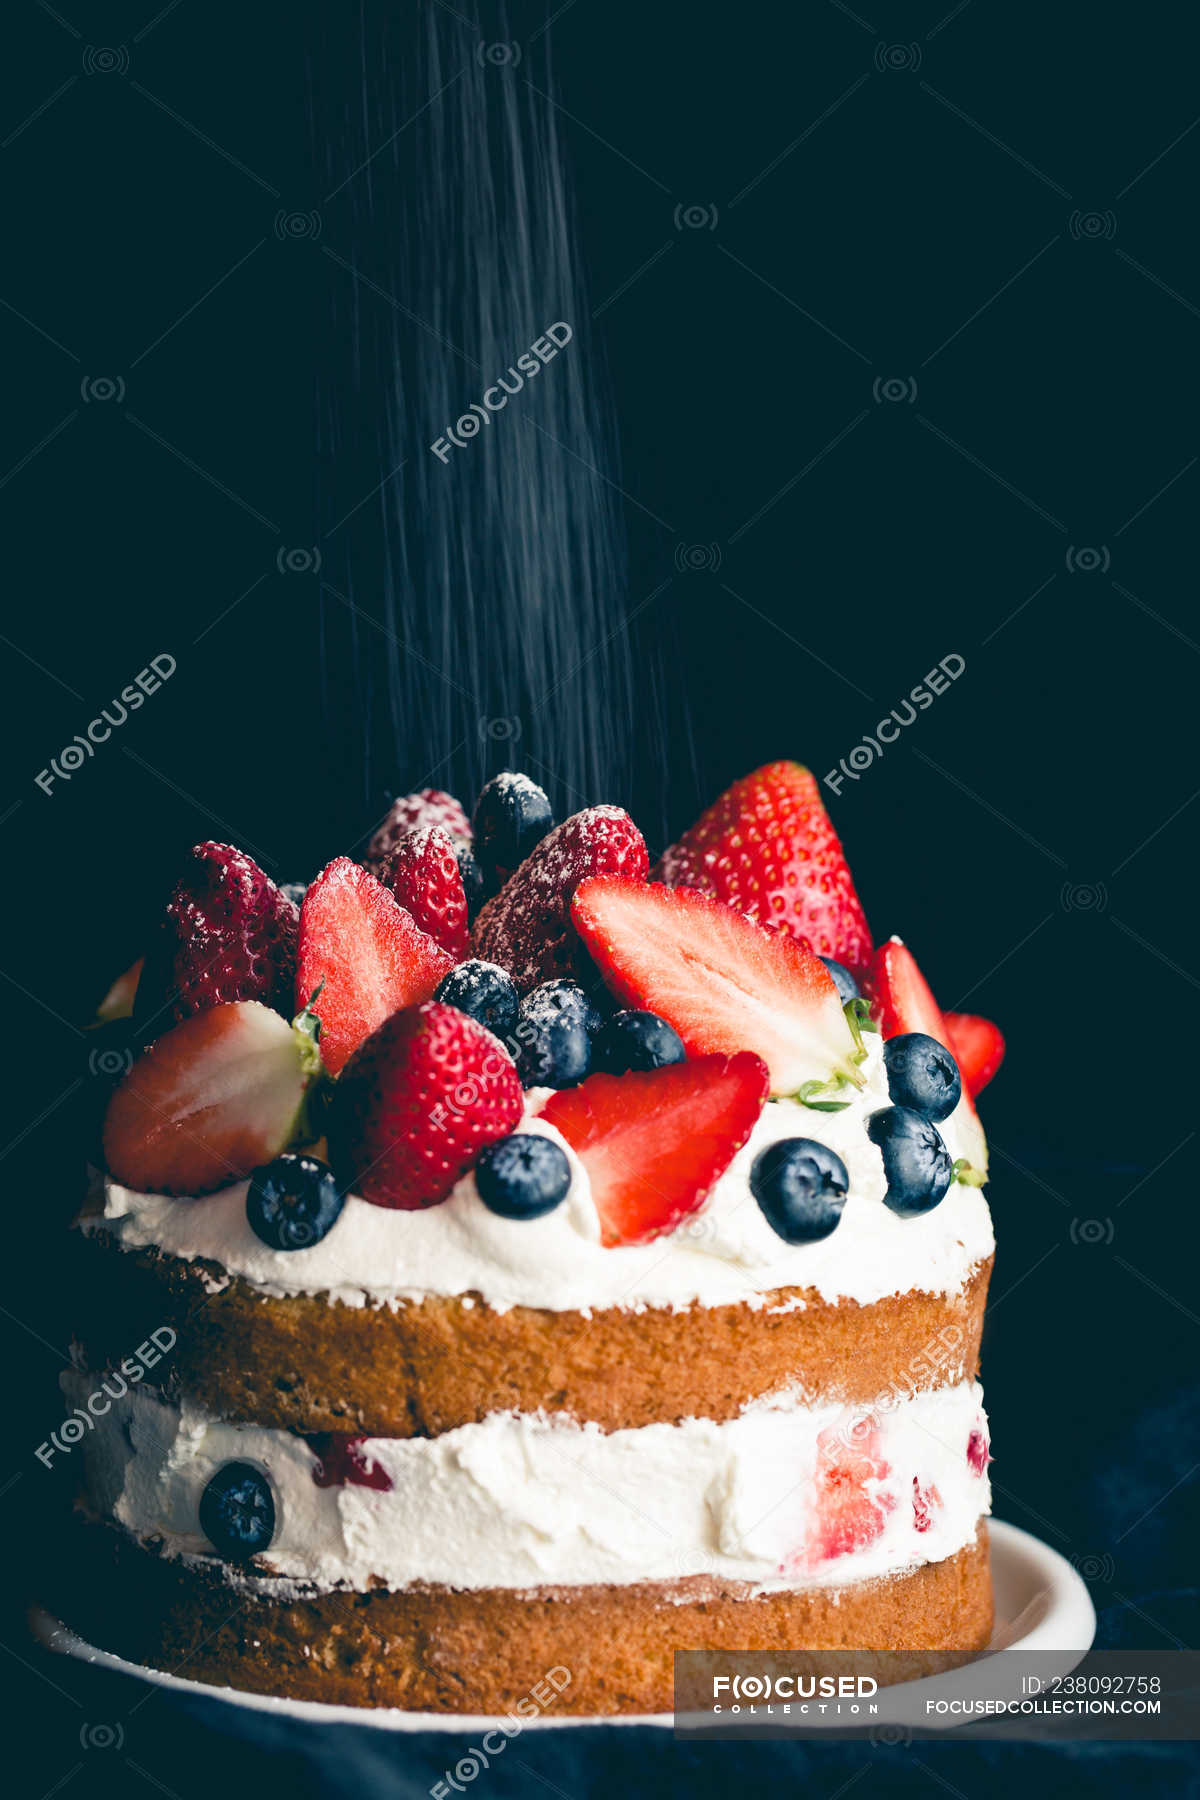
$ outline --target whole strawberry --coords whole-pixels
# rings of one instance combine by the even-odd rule
[[[472,939],[476,956],[505,968],[522,992],[551,979],[589,973],[590,965],[570,918],[570,903],[580,881],[592,876],[621,875],[644,881],[649,861],[643,837],[627,813],[614,806],[593,806],[572,816],[545,835],[474,922]]]
[[[300,910],[247,854],[227,844],[208,842],[194,846],[167,902],[166,915],[138,985],[135,1008],[138,1018],[160,1029],[200,1011],[228,1002],[255,999],[290,1016]]]
[[[403,836],[380,868],[378,878],[421,929],[459,962],[469,955],[468,904],[454,842],[448,833],[439,827],[422,827]]]
[[[435,827],[445,830],[457,846],[471,846],[471,824],[457,799],[442,790],[426,788],[400,797],[393,801],[386,817],[371,837],[362,859],[364,864],[378,875],[380,866],[395,848],[401,838],[414,830]]]
[[[523,1093],[513,1061],[499,1040],[470,1017],[447,1003],[429,1002],[391,1015],[359,1048],[338,1080],[328,1132],[332,1160],[340,1182],[377,1206],[418,1211],[443,1201],[486,1145],[512,1134],[523,1114]]]
[[[671,886],[696,888],[737,908],[763,925],[786,930],[824,957],[832,957],[857,972],[869,963],[874,945],[839,842],[811,771],[795,763],[782,761],[766,765],[735,782],[674,845],[665,851],[650,878]]]

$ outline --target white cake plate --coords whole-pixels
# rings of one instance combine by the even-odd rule
[[[1085,1582],[1062,1555],[1022,1529],[994,1519],[988,1528],[997,1622],[990,1645],[969,1667],[975,1669],[1002,1648],[1051,1653],[1055,1659],[1046,1672],[1065,1675],[1081,1661],[1093,1642],[1097,1621]],[[134,1664],[88,1644],[40,1608],[31,1619],[35,1636],[46,1648],[155,1686],[205,1700],[314,1723],[350,1724],[392,1731],[474,1734],[497,1726],[495,1716],[422,1712],[328,1704],[273,1697],[204,1683]],[[912,1723],[915,1705],[926,1692],[941,1699],[953,1698],[965,1671],[953,1670],[930,1681],[905,1682],[878,1691],[879,1712],[870,1722],[875,1729]],[[522,1721],[522,1730],[650,1726],[666,1731],[673,1729],[673,1715],[556,1715],[550,1712]],[[943,1715],[925,1722],[951,1730],[955,1721]]]

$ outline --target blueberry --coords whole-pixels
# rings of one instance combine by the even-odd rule
[[[569,1161],[561,1147],[549,1138],[534,1134],[517,1134],[486,1146],[475,1166],[476,1185],[481,1199],[492,1212],[507,1219],[526,1220],[540,1217],[556,1208],[566,1196],[571,1180]]]
[[[890,1098],[897,1104],[922,1113],[934,1122],[946,1119],[957,1105],[961,1096],[961,1079],[957,1064],[951,1052],[928,1034],[914,1032],[890,1038],[885,1042],[883,1052]]]
[[[302,905],[309,884],[302,882],[286,882],[279,884],[280,892],[298,906]]]
[[[202,1530],[220,1554],[229,1560],[244,1560],[269,1547],[275,1533],[276,1509],[270,1482],[262,1470],[246,1462],[234,1461],[223,1465],[206,1485],[199,1504],[199,1519]]]
[[[627,1010],[618,1012],[603,1025],[596,1040],[596,1066],[614,1076],[633,1071],[646,1071],[686,1060],[685,1048],[675,1029],[651,1011]]]
[[[881,1108],[870,1115],[867,1122],[868,1137],[881,1149],[887,1185],[884,1202],[894,1212],[903,1217],[915,1216],[931,1210],[942,1200],[953,1179],[953,1162],[936,1125],[923,1114],[903,1105]]]
[[[446,975],[435,990],[435,999],[457,1007],[502,1039],[510,1037],[517,1026],[519,1005],[516,989],[507,972],[496,964],[474,959],[460,964]]]
[[[592,996],[588,994],[579,982],[571,979],[559,978],[541,984],[526,997],[523,1006],[528,1007],[536,1000],[539,1009],[551,1008],[559,1014],[568,1014],[581,1022],[590,1037],[594,1037],[604,1028],[605,1016]]]
[[[476,803],[472,820],[473,848],[491,890],[519,866],[551,828],[553,820],[549,799],[543,790],[526,775],[506,770],[491,779],[483,788]]]
[[[758,1154],[751,1168],[750,1185],[759,1206],[774,1231],[790,1245],[816,1241],[829,1235],[838,1225],[847,1196],[849,1180],[845,1164],[835,1152],[813,1139],[793,1138],[777,1142]]]
[[[540,985],[522,1000],[512,1047],[523,1086],[547,1086],[558,1088],[575,1086],[591,1072],[593,1035],[601,1028],[602,1017],[577,982],[558,980]]]
[[[274,1250],[289,1251],[308,1248],[322,1240],[340,1217],[345,1198],[330,1167],[313,1156],[286,1153],[252,1173],[246,1199],[246,1218],[255,1235]]]
[[[843,1005],[850,1000],[858,997],[860,991],[854,977],[844,965],[829,956],[820,958],[833,980],[840,1000]]]
[[[469,923],[473,923],[484,900],[484,878],[478,863],[470,848],[460,843],[455,846],[455,856],[466,899]]]

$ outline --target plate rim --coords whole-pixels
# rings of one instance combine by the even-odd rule
[[[347,1724],[408,1733],[472,1734],[500,1728],[500,1715],[415,1712],[394,1708],[362,1707],[260,1694],[227,1686],[218,1686],[130,1661],[92,1645],[41,1606],[35,1606],[29,1617],[34,1636],[44,1648],[181,1695],[315,1724]],[[1043,1601],[1039,1616],[1016,1638],[1002,1647],[1053,1652],[1062,1658],[1061,1674],[1071,1671],[1093,1645],[1097,1619],[1088,1589],[1077,1569],[1058,1551],[1024,1529],[994,1518],[987,1522],[994,1578],[1023,1572],[1037,1584],[1036,1598]],[[521,1721],[521,1731],[645,1727],[673,1731],[676,1717],[672,1712],[645,1714],[556,1715],[548,1712]],[[991,1646],[961,1667],[973,1668],[997,1655],[999,1646]],[[883,1690],[891,1696],[910,1694],[922,1684],[916,1680]]]

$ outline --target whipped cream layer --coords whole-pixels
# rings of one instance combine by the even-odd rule
[[[969,1544],[990,1504],[981,1388],[965,1383],[867,1409],[758,1402],[722,1425],[698,1419],[613,1432],[542,1415],[498,1414],[431,1439],[360,1439],[359,1457],[392,1485],[317,1486],[318,1456],[303,1437],[219,1421],[186,1402],[179,1408],[142,1389],[120,1397],[83,1446],[89,1508],[170,1556],[215,1559],[199,1524],[199,1500],[210,1478],[231,1459],[252,1463],[268,1473],[278,1519],[273,1545],[230,1579],[264,1584],[269,1593],[434,1583],[465,1589],[669,1581],[698,1576],[750,1584],[756,1592],[803,1587],[837,1588],[945,1559]],[[75,1374],[63,1378],[73,1401],[91,1392],[92,1378]]]
[[[561,1135],[537,1116],[551,1090],[531,1090],[521,1130],[546,1134],[564,1147],[573,1173],[568,1197],[554,1212],[534,1221],[505,1221],[485,1208],[468,1173],[445,1202],[422,1212],[391,1211],[350,1195],[336,1224],[323,1241],[305,1251],[275,1252],[257,1238],[246,1221],[244,1181],[200,1200],[136,1194],[107,1178],[101,1209],[84,1216],[83,1229],[104,1228],[126,1249],[155,1248],[170,1256],[217,1265],[216,1287],[236,1275],[268,1295],[320,1294],[349,1305],[390,1304],[433,1296],[476,1296],[499,1311],[523,1304],[557,1311],[731,1304],[769,1305],[774,1289],[809,1288],[831,1304],[846,1298],[864,1305],[912,1289],[955,1296],[994,1247],[989,1211],[981,1190],[955,1182],[939,1206],[919,1218],[901,1219],[882,1203],[886,1183],[880,1154],[865,1132],[868,1114],[889,1103],[880,1039],[868,1034],[864,1084],[841,1113],[822,1113],[785,1098],[768,1102],[750,1137],[699,1210],[674,1231],[646,1245],[604,1248],[586,1172]],[[836,1231],[818,1243],[789,1246],[769,1226],[749,1188],[750,1169],[758,1153],[789,1136],[815,1139],[836,1151],[848,1168],[849,1196]],[[952,1156],[970,1158],[978,1143],[964,1103],[939,1128]]]

